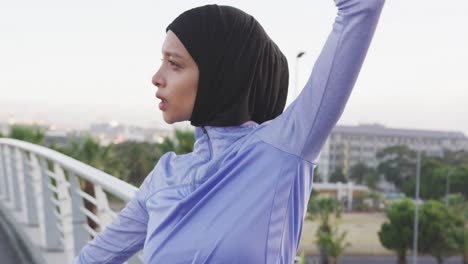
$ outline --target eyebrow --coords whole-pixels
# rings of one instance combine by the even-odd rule
[[[177,58],[183,59],[183,56],[175,52],[163,51],[162,53],[167,56],[171,56]]]

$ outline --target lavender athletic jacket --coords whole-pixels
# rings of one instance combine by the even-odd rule
[[[166,153],[147,177],[133,198],[110,225],[84,247],[74,263],[122,263],[143,248],[145,263],[181,264],[186,263],[292,263],[300,240],[302,226],[311,189],[314,168],[317,163],[320,150],[330,132],[340,117],[359,72],[375,30],[384,0],[337,0],[338,14],[332,30],[305,87],[297,99],[277,118],[259,125],[253,122],[234,127],[196,127],[196,142],[192,153],[181,155]]]

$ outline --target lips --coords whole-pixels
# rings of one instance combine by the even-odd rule
[[[159,108],[162,112],[163,111],[167,109],[167,102],[166,100],[162,100],[159,104]]]
[[[166,110],[168,105],[168,103],[166,99],[159,94],[157,92],[156,97],[162,101],[159,104],[159,109],[162,111]]]

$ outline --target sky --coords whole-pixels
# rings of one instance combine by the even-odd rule
[[[60,127],[82,128],[93,122],[117,121],[147,127],[165,126],[154,95],[156,90],[151,83],[151,77],[160,65],[160,51],[165,35],[165,27],[179,14],[192,7],[213,3],[230,5],[240,8],[255,17],[288,58],[290,70],[290,102],[296,95],[296,73],[298,90],[306,83],[315,61],[331,29],[337,11],[333,0],[285,1],[243,0],[221,1],[132,1],[110,0],[50,1],[14,1],[0,0],[0,122],[8,120],[40,120],[53,123]],[[348,125],[379,123],[388,127],[456,131],[468,133],[468,0],[387,0],[377,30],[353,92],[339,124]],[[296,53],[306,51],[305,55],[296,62]]]

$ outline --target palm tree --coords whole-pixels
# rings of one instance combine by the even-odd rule
[[[341,216],[341,207],[339,202],[335,198],[329,197],[317,197],[315,196],[310,199],[308,206],[308,211],[311,219],[317,219],[321,222],[317,232],[318,241],[318,245],[320,252],[320,264],[329,264],[329,256],[332,256],[332,248],[330,241],[336,242],[336,240],[333,241],[332,236],[333,231],[331,226],[330,219],[330,215],[334,214],[337,219]]]
[[[338,228],[335,226],[331,233],[319,232],[318,237],[318,243],[321,248],[325,248],[328,253],[329,257],[328,262],[331,264],[337,264],[339,256],[343,254],[345,249],[352,244],[346,241],[345,240],[347,233],[346,231],[339,233]]]

